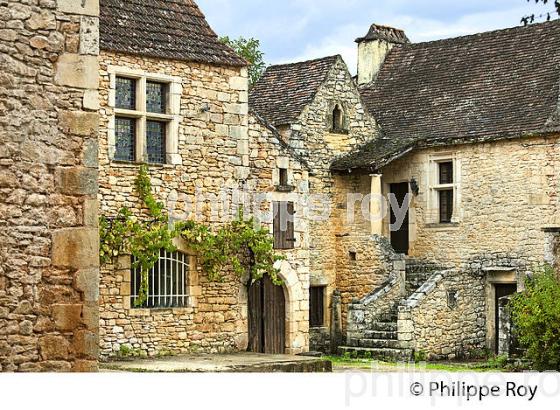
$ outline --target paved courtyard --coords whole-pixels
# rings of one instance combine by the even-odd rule
[[[313,357],[282,355],[272,355],[249,353],[238,353],[226,355],[191,355],[144,359],[126,359],[108,362],[101,365],[101,370],[108,372],[141,372],[164,373],[205,373],[239,372],[243,373],[254,372],[265,372],[302,373],[319,372],[323,373],[332,371],[332,365],[330,361]]]

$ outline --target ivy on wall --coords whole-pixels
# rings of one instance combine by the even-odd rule
[[[249,274],[251,284],[268,274],[276,285],[281,285],[278,271],[274,266],[276,262],[285,259],[274,252],[273,239],[266,229],[258,227],[253,218],[246,219],[241,210],[235,220],[221,227],[215,232],[205,225],[194,221],[179,222],[171,226],[169,222],[169,217],[163,203],[157,201],[152,192],[152,186],[147,166],[141,166],[135,184],[135,188],[143,205],[144,217],[137,217],[127,206],[120,209],[115,217],[101,216],[100,221],[100,262],[102,266],[112,263],[114,259],[122,255],[131,255],[134,261],[133,269],[140,269],[142,279],[136,305],[141,306],[146,302],[148,290],[148,274],[158,260],[162,249],[174,253],[177,249],[173,243],[174,239],[179,237],[185,240],[190,250],[196,252],[200,265],[211,282],[223,282],[225,270],[230,267],[237,276],[242,277]]]

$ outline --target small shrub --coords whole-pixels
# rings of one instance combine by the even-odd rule
[[[508,356],[506,355],[498,355],[500,356],[491,357],[488,361],[488,365],[490,368],[501,369],[505,368],[508,363]]]
[[[421,350],[414,352],[414,359],[415,363],[427,362],[427,357],[426,352],[425,352]]]
[[[512,316],[519,342],[522,348],[526,349],[525,358],[532,363],[536,370],[542,371],[551,370],[560,370],[560,283],[552,267],[546,265],[540,272],[526,281],[526,291],[515,296],[511,301]]]

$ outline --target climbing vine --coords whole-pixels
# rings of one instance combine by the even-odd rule
[[[136,305],[141,306],[146,302],[148,290],[148,274],[158,260],[162,249],[170,253],[177,251],[172,241],[178,237],[183,238],[190,249],[196,253],[202,269],[212,282],[222,282],[224,278],[223,271],[230,266],[237,276],[242,277],[248,274],[253,283],[268,274],[276,285],[281,285],[275,263],[284,258],[274,253],[273,241],[268,231],[262,228],[257,228],[253,218],[246,219],[241,210],[235,220],[214,232],[207,226],[191,220],[177,223],[171,226],[164,204],[156,200],[152,192],[152,186],[147,167],[142,165],[134,186],[143,206],[142,216],[137,216],[127,207],[122,207],[114,217],[101,216],[100,221],[100,261],[102,265],[110,264],[120,255],[130,255],[134,258],[133,268],[141,271],[141,284]]]

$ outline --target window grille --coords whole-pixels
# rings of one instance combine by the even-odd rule
[[[116,142],[115,145],[116,149],[115,156],[115,160],[126,161],[134,161],[135,157],[135,133],[136,121],[130,118],[116,117],[115,120],[115,138]]]
[[[166,161],[166,123],[155,121],[147,121],[147,142],[148,162],[154,164],[164,164]]]
[[[134,268],[136,259],[132,258],[133,268],[131,274],[131,306],[134,308],[146,308],[150,309],[165,308],[178,308],[187,306],[189,297],[188,292],[189,256],[179,252],[172,253],[162,250],[159,259],[154,266],[148,273],[148,281],[147,285],[148,289],[146,302],[140,306],[136,306],[136,302],[139,295],[141,285],[142,277],[140,268]]]

